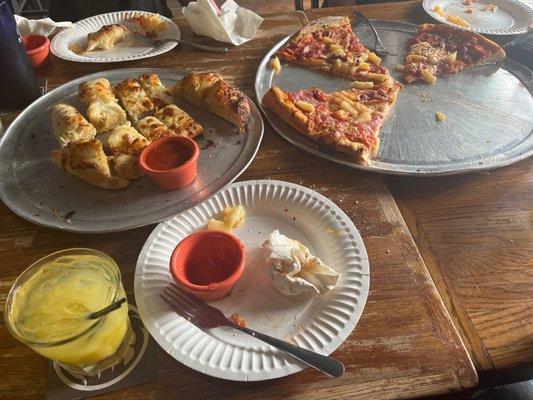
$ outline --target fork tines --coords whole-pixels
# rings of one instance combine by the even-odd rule
[[[190,321],[195,321],[206,306],[203,302],[185,292],[176,285],[171,282],[163,291],[160,295],[178,314]]]
[[[155,46],[155,43],[151,40],[153,39],[148,38],[145,36],[137,32],[131,31],[130,30],[129,34],[133,39],[147,46]]]

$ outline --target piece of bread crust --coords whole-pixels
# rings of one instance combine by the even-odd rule
[[[238,127],[241,132],[245,131],[251,112],[249,103],[244,93],[234,87],[224,80],[222,79],[217,82],[208,90],[203,102],[203,107]]]
[[[51,151],[51,158],[53,163],[60,167],[68,173],[77,177],[93,185],[106,189],[120,189],[129,185],[129,181],[125,179],[112,175],[109,166],[108,159],[103,150],[101,142],[96,139],[83,142],[74,142],[61,149]]]
[[[287,41],[287,44],[298,40],[305,36],[310,35],[318,31],[322,30],[326,28],[333,28],[340,27],[345,25],[349,25],[351,27],[350,19],[346,16],[330,16],[326,17],[322,17],[312,21],[301,29],[301,30]]]
[[[179,81],[171,88],[171,92],[176,96],[181,98],[199,107],[201,107],[209,89],[217,82],[223,78],[220,75],[215,73],[199,72],[201,73],[193,73],[189,74]]]

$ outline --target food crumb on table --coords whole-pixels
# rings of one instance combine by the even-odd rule
[[[446,116],[445,114],[441,112],[437,112],[435,115],[436,120],[439,122],[444,122],[446,118]]]

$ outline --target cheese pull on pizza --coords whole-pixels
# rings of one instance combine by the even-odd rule
[[[416,36],[408,41],[409,50],[406,56],[404,70],[404,82],[424,81],[431,84],[435,83],[437,76],[445,74],[453,74],[465,69],[503,61],[505,57],[505,52],[499,45],[481,35],[471,32],[460,30],[444,24],[423,24],[418,27]]]
[[[393,81],[390,85],[366,89],[354,88],[331,93],[327,93],[317,88],[304,89],[293,92],[284,91],[277,87],[272,87],[265,95],[262,100],[263,104],[273,111],[280,118],[302,134],[324,146],[354,156],[357,163],[362,164],[368,164],[379,149],[379,130],[396,100],[397,94],[402,85]]]
[[[191,73],[175,84],[171,89],[174,95],[187,101],[199,107],[201,107],[217,115],[238,127],[240,132],[245,132],[250,116],[250,106],[246,97],[242,92],[223,79],[220,75],[213,73]]]
[[[114,24],[110,25],[106,25],[101,28],[97,31],[87,35],[87,45],[86,50],[87,52],[92,51],[98,49],[107,50],[113,47],[118,42],[124,39],[129,32],[128,28],[123,25],[119,24]]]
[[[83,83],[79,85],[78,98],[87,108],[87,117],[99,133],[107,132],[126,122],[126,114],[123,108],[119,105],[118,101],[113,92],[110,82],[104,78],[98,78]]]
[[[345,16],[320,18],[312,22],[303,28],[286,43],[275,55],[281,59],[313,69],[331,73],[350,79],[360,81],[369,81],[380,84],[391,79],[388,70],[381,66],[381,58],[361,44],[358,38],[352,29],[349,18]]]

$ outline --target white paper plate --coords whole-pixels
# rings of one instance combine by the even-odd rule
[[[106,50],[96,50],[78,55],[68,48],[74,44],[82,48],[86,48],[87,38],[87,34],[97,31],[105,25],[114,24],[122,24],[126,26],[131,30],[143,33],[139,25],[135,23],[127,21],[133,14],[154,14],[143,11],[120,11],[110,13],[93,16],[77,22],[71,27],[60,31],[53,39],[51,43],[50,49],[54,55],[63,59],[72,61],[90,63],[117,62],[134,60],[156,56],[164,53],[174,48],[178,44],[175,42],[169,42],[155,48],[146,47],[128,37],[122,41],[117,43],[112,49]],[[159,16],[167,23],[167,28],[164,32],[159,33],[157,39],[181,39],[181,33],[177,25],[169,19],[163,16]]]
[[[499,35],[503,35],[518,34],[527,32],[528,25],[533,19],[533,9],[529,6],[518,0],[480,0],[473,2],[471,7],[475,12],[471,14],[464,13],[467,7],[463,2],[465,0],[424,0],[422,4],[425,11],[433,18],[443,23],[462,29],[484,34]],[[446,14],[459,16],[471,25],[467,29],[449,22],[443,17],[433,11],[438,4]],[[493,13],[488,11],[483,11],[483,8],[489,4],[497,6],[497,10]]]
[[[365,247],[358,231],[346,214],[327,198],[307,188],[286,182],[270,180],[258,180],[231,184],[208,200],[157,226],[148,239],[140,253],[135,272],[135,297],[140,316],[148,330],[162,348],[178,361],[197,371],[219,378],[242,381],[255,381],[277,378],[303,370],[306,365],[250,336],[230,328],[217,328],[204,331],[174,313],[158,294],[172,280],[168,265],[173,248],[186,236],[205,227],[209,219],[228,206],[244,205],[246,211],[245,223],[234,232],[245,244],[247,252],[247,266],[244,275],[234,288],[230,296],[212,304],[220,309],[228,316],[238,313],[246,318],[250,328],[287,340],[292,340],[300,346],[330,355],[345,340],[355,327],[363,311],[369,288],[369,265]],[[275,229],[304,243],[312,252],[341,274],[339,286],[321,297],[305,294],[294,297],[285,297],[277,292],[268,279],[261,245],[269,233]]]

